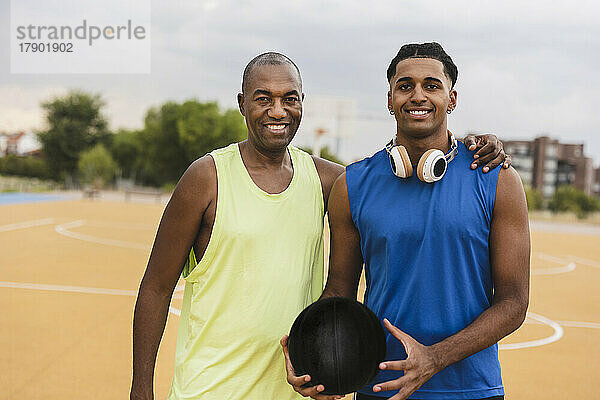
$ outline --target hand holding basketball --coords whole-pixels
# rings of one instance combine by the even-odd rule
[[[394,390],[399,390],[399,392],[388,400],[405,400],[435,374],[441,370],[437,364],[437,359],[431,347],[423,345],[410,336],[394,326],[386,318],[383,321],[386,328],[393,336],[401,342],[407,354],[407,359],[395,361],[387,361],[380,363],[380,369],[393,370],[400,370],[404,371],[404,375],[398,379],[378,384],[373,387],[374,392]]]
[[[309,375],[296,376],[291,362],[289,356],[289,351],[287,346],[288,336],[284,335],[281,340],[280,343],[283,349],[285,360],[285,364],[287,375],[287,381],[294,389],[298,393],[305,397],[310,397],[317,400],[335,400],[343,398],[343,396],[337,395],[326,395],[318,394],[325,389],[323,385],[318,385],[310,387],[302,387],[311,380]]]

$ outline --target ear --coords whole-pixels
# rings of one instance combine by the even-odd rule
[[[388,110],[391,109],[393,109],[392,95],[391,91],[388,91],[387,94],[387,104]]]
[[[452,89],[449,93],[450,98],[449,107],[450,108],[453,110],[456,108],[457,104],[457,91],[454,89]]]
[[[241,114],[245,117],[244,102],[244,97],[243,93],[238,93],[237,97],[238,107]]]

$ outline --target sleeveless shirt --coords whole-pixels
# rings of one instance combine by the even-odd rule
[[[174,375],[168,399],[262,400],[267,399],[289,400],[302,398],[287,382],[283,355],[279,341],[289,330],[296,316],[321,295],[323,287],[323,227],[324,207],[321,183],[311,156],[292,146],[288,146],[293,168],[293,176],[287,188],[279,194],[266,193],[255,184],[243,163],[237,144],[210,152],[216,166],[218,189],[216,215],[209,243],[201,260],[196,262],[193,249],[182,274],[186,282],[178,332]]]
[[[359,230],[367,284],[365,303],[381,320],[386,319],[424,345],[437,343],[466,327],[491,305],[493,289],[488,243],[495,198],[499,167],[485,174],[479,169],[475,171],[470,169],[473,154],[459,141],[459,155],[450,163],[443,179],[435,183],[424,183],[414,175],[404,180],[393,175],[386,150],[382,150],[370,157],[350,165],[345,169],[352,220]],[[467,399],[491,397],[504,394],[496,344],[448,367],[436,374],[410,397],[421,399]],[[373,393],[372,385],[401,377],[402,371],[381,371],[361,393],[390,398],[396,391]],[[386,360],[398,360],[407,358],[402,344],[386,330],[387,346]]]

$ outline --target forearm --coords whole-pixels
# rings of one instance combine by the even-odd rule
[[[438,372],[450,365],[491,346],[504,337],[516,330],[524,321],[528,304],[527,296],[520,296],[520,298],[515,297],[495,300],[491,307],[486,310],[469,325],[455,334],[429,347],[435,356]]]
[[[324,291],[320,297],[320,299],[331,297],[344,297],[354,299],[356,298],[358,284],[354,290],[352,288],[353,285],[342,286],[336,287],[337,286],[328,282],[325,287]]]
[[[131,392],[131,399],[153,399],[153,380],[155,364],[159,345],[163,334],[166,323],[170,301],[171,293],[161,293],[145,286],[142,282],[135,308],[133,326],[133,376]]]

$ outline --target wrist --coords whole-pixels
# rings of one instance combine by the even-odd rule
[[[439,344],[439,343],[430,346],[428,346],[430,351],[432,365],[434,370],[434,375],[447,367],[447,364],[444,355],[446,354]]]

